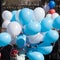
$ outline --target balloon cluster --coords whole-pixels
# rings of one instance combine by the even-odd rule
[[[58,30],[60,30],[60,17],[58,13],[56,13],[56,12],[53,8],[55,7],[55,3],[54,1],[50,1],[48,5],[49,5],[50,9],[50,11],[49,9],[47,16],[45,13],[46,10],[44,10],[44,8],[38,7],[33,10],[28,8],[18,9],[20,10],[15,10],[11,12],[7,10],[3,11],[2,16],[2,17],[4,21],[2,25],[2,28],[5,28],[5,32],[0,33],[0,47],[3,47],[9,44],[16,44],[20,50],[22,47],[22,49],[26,49],[27,54],[25,55],[31,60],[44,60],[44,56],[42,55],[46,55],[52,52],[53,48],[52,44],[50,43],[54,43],[58,40],[59,36]],[[46,5],[45,8],[45,9],[46,9]]]

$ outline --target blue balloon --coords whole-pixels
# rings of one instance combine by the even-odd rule
[[[60,16],[59,16],[54,20],[53,25],[53,27],[60,30]]]
[[[19,19],[23,26],[24,25],[30,23],[31,20],[33,20],[33,16],[34,16],[33,10],[32,10],[28,8],[24,8],[20,11],[19,15]]]
[[[49,44],[45,43],[40,44],[42,45],[38,45],[38,47],[36,48],[38,52],[42,53],[42,54],[46,55],[51,53],[53,49],[53,46]]]
[[[59,37],[59,36],[58,32],[54,30],[52,30],[48,31],[45,35],[43,40],[45,41],[43,42],[49,43],[53,43],[57,41]]]
[[[23,48],[25,46],[26,42],[26,36],[25,35],[21,35],[16,38],[16,43],[19,48]]]
[[[43,42],[38,45],[40,47],[46,46],[50,46],[52,44],[48,43],[47,43],[43,41]]]
[[[0,47],[3,47],[9,44],[10,44],[11,40],[11,37],[8,33],[4,32],[2,33],[0,33]]]
[[[49,1],[53,1],[55,0],[51,0]]]
[[[55,7],[56,3],[54,1],[50,1],[49,4],[50,9],[53,9]]]
[[[13,11],[12,12],[12,17],[11,21],[16,21],[16,20],[15,16],[17,11],[15,10]]]
[[[44,60],[44,56],[39,52],[35,51],[29,51],[27,54],[27,55],[29,59],[30,60]]]
[[[41,26],[39,22],[34,21],[32,22],[31,22],[28,24],[24,26],[24,34],[29,35],[34,35],[40,32],[41,28]]]
[[[45,18],[41,21],[41,32],[45,32],[51,30],[53,28],[52,23],[53,25],[53,20],[50,18],[47,17]]]

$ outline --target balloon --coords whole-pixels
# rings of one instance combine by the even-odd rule
[[[10,11],[6,10],[4,12],[3,10],[2,16],[3,20],[11,20],[12,18],[12,13]]]
[[[54,21],[56,17],[57,18],[59,15],[58,13],[54,13],[53,15],[52,13],[52,18]]]
[[[45,41],[43,42],[49,43],[53,43],[57,41],[59,37],[59,36],[58,32],[54,30],[52,30],[48,31],[45,35],[43,40]]]
[[[41,22],[41,21],[45,16],[45,10],[43,8],[39,7],[38,7],[34,9],[34,14],[36,18],[36,21]]]
[[[23,48],[26,44],[26,36],[25,35],[21,35],[16,38],[16,43],[19,48]]]
[[[53,27],[60,30],[60,16],[59,16],[54,20],[53,25]]]
[[[46,13],[50,10],[48,9],[50,9],[48,4],[46,2],[44,6],[45,7],[43,7]]]
[[[13,11],[12,12],[12,17],[11,21],[16,21],[16,20],[15,16],[17,11],[15,10]]]
[[[24,26],[24,34],[29,35],[34,35],[40,32],[41,28],[41,26],[39,22],[34,21],[32,22],[31,22],[28,24]]]
[[[16,13],[15,17],[17,22],[19,22],[19,14],[21,10],[18,10]]]
[[[55,9],[51,9],[49,12],[50,14],[54,14],[55,13]]]
[[[39,43],[43,41],[43,35],[39,33],[35,35],[28,36],[29,42],[32,44]]]
[[[55,1],[53,0],[48,0],[51,1]]]
[[[30,60],[44,60],[44,57],[40,52],[34,51],[33,52],[31,51],[27,53],[27,55],[29,59]]]
[[[36,48],[38,52],[42,53],[42,54],[46,55],[51,53],[53,49],[53,46],[51,45],[44,45],[44,43],[41,47],[41,45]]]
[[[50,18],[46,18],[48,17],[44,18],[41,22],[41,32],[45,32],[51,30],[52,28],[53,20]]]
[[[55,7],[56,3],[54,1],[50,1],[49,4],[50,9],[53,9]]]
[[[34,16],[33,10],[32,10],[28,8],[25,8],[21,9],[21,10],[19,14],[19,19],[23,26],[24,25],[30,23],[31,20],[33,20],[33,16]]]
[[[4,32],[2,33],[0,33],[0,47],[3,47],[9,44],[10,44],[11,40],[11,37],[8,33]]]
[[[11,21],[7,20],[2,23],[2,28],[7,28],[7,27],[10,22]]]
[[[51,14],[47,14],[46,17],[47,18],[51,18],[52,15]]]
[[[11,34],[13,36],[19,35],[21,33],[22,29],[21,25],[19,23],[15,22],[11,22],[7,27],[7,32]]]

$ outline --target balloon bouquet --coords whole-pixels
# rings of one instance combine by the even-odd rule
[[[26,56],[30,59],[28,60],[44,60],[44,55],[46,55],[52,52],[53,48],[52,42],[53,43],[54,43],[58,40],[59,36],[58,30],[60,30],[60,18],[59,14],[55,11],[54,6],[55,8],[55,3],[54,1],[50,1],[48,5],[49,9],[47,12],[49,13],[46,15],[45,12],[47,8],[47,5],[44,6],[44,8],[38,7],[33,10],[28,8],[24,8],[17,11],[18,10],[15,10],[11,12],[7,10],[3,11],[2,16],[2,17],[4,21],[2,25],[2,28],[5,28],[5,31],[1,33],[0,34],[0,47],[4,47],[9,44],[11,45],[16,44],[20,52],[18,56],[18,54],[16,54],[17,60],[25,60],[25,56]],[[25,53],[22,53],[23,52]]]

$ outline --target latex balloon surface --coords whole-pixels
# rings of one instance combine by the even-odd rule
[[[3,10],[2,16],[3,20],[11,20],[12,18],[12,13],[10,11],[6,10],[4,12]]]
[[[42,20],[45,16],[45,10],[43,8],[39,7],[38,7],[34,9],[34,13],[36,20],[36,21],[41,22]]]
[[[9,34],[5,32],[1,33],[0,34],[0,47],[3,47],[9,44],[10,44],[11,40],[11,38],[10,34]]]
[[[39,52],[34,51],[32,52],[28,52],[27,55],[30,60],[44,60],[44,56]]]
[[[19,23],[15,22],[11,22],[8,26],[7,28],[7,32],[11,34],[13,36],[19,35],[21,33],[22,29],[21,25]]]

